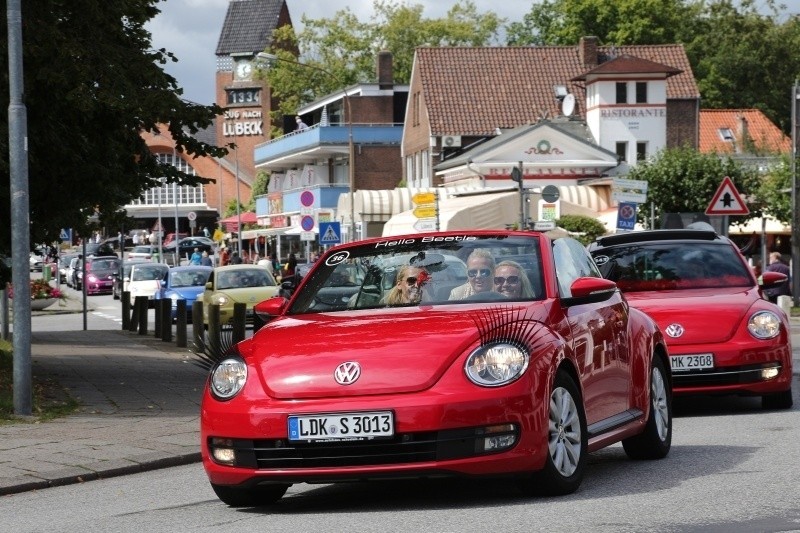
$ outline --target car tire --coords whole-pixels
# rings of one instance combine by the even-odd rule
[[[287,484],[264,485],[255,487],[245,488],[213,484],[212,482],[211,486],[218,498],[224,503],[231,507],[254,507],[270,505],[281,499],[291,485]]]
[[[661,459],[667,456],[671,448],[672,426],[672,394],[663,359],[659,357],[654,357],[650,374],[650,402],[648,418],[643,433],[623,440],[622,444],[625,452],[631,459]]]
[[[548,412],[549,419],[548,430],[548,452],[543,469],[521,480],[520,487],[525,495],[548,496],[557,496],[569,494],[577,490],[584,476],[588,453],[588,436],[585,412],[579,391],[572,377],[561,369],[556,376],[550,398]]]
[[[788,389],[788,390],[777,393],[762,396],[762,408],[769,410],[783,410],[791,408],[793,404],[792,388]]]

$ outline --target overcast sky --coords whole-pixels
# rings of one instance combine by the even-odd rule
[[[212,104],[215,97],[216,48],[229,0],[165,0],[158,5],[162,12],[147,25],[151,33],[154,47],[165,48],[175,54],[180,62],[167,65],[166,71],[176,78],[184,93],[185,98],[201,104]],[[286,0],[293,23],[297,28],[304,14],[309,18],[330,18],[338,11],[347,7],[363,21],[367,21],[372,13],[373,0]],[[473,0],[479,12],[492,11],[509,22],[520,21],[530,9],[533,0]],[[449,0],[410,0],[410,4],[425,5],[423,15],[428,18],[440,18],[457,2]],[[783,4],[788,5],[788,13],[800,13],[800,0],[783,0]]]

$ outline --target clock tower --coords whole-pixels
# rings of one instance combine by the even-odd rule
[[[238,168],[239,176],[242,181],[252,183],[256,173],[253,157],[255,146],[270,139],[270,115],[272,99],[269,88],[263,81],[256,79],[254,60],[257,54],[271,47],[273,32],[279,27],[292,24],[285,0],[238,0],[230,2],[217,47],[216,103],[226,111],[218,118],[216,128],[217,144],[221,146],[235,144],[237,148],[231,150],[226,158],[233,168]]]

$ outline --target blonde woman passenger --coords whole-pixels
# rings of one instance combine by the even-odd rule
[[[407,265],[403,265],[398,271],[396,277],[395,284],[387,295],[383,298],[383,303],[390,305],[398,305],[415,304],[420,303],[423,293],[423,287],[429,279],[428,273],[423,269]]]
[[[488,292],[493,290],[493,276],[495,268],[495,261],[491,253],[485,249],[475,249],[468,257],[466,262],[468,279],[466,283],[454,288],[449,295],[449,300],[459,300],[464,299],[474,294],[484,292]]]
[[[494,273],[493,282],[495,291],[510,299],[529,299],[534,297],[534,292],[529,279],[521,265],[514,261],[508,260],[504,260],[497,264]]]

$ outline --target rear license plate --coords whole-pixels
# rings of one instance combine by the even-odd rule
[[[325,414],[299,416],[289,416],[288,421],[288,433],[290,441],[328,441],[357,440],[390,437],[394,435],[394,428],[393,413],[389,411],[373,412]]]
[[[707,353],[709,354],[702,354],[682,355],[670,356],[671,370],[674,372],[687,372],[697,370],[714,369],[714,363],[713,354]]]

